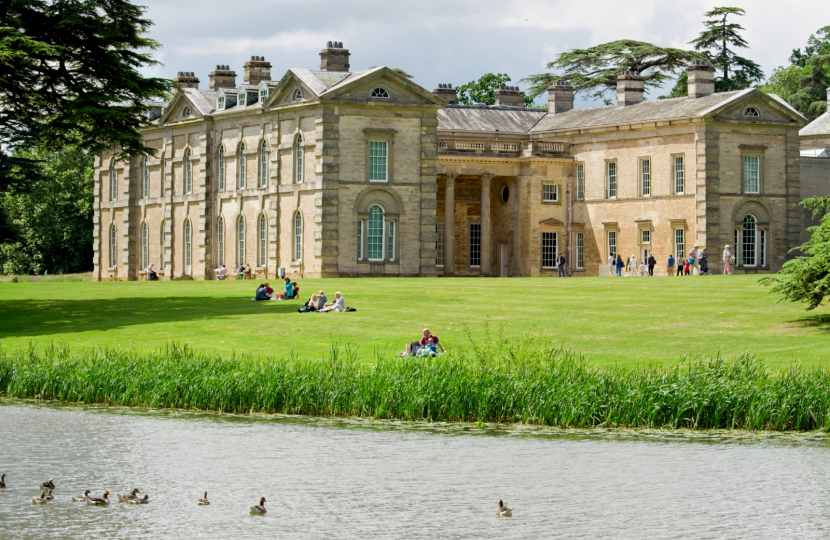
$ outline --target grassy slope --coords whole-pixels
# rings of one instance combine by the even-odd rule
[[[109,345],[130,348],[154,348],[172,340],[220,353],[241,352],[286,357],[292,351],[301,358],[323,358],[332,340],[359,345],[359,357],[370,360],[377,348],[390,354],[399,350],[426,325],[451,346],[465,343],[464,324],[468,325],[474,337],[482,337],[487,322],[494,340],[500,328],[514,337],[530,331],[544,332],[554,340],[581,352],[596,365],[635,365],[674,362],[686,354],[738,353],[749,350],[771,366],[783,366],[795,360],[811,366],[830,359],[830,309],[823,307],[806,313],[801,305],[781,304],[750,276],[710,276],[684,278],[470,279],[375,279],[301,280],[303,298],[322,287],[331,298],[336,287],[358,311],[350,314],[296,314],[297,302],[250,302],[256,282],[7,283],[0,286],[0,343],[6,350],[26,347],[29,342],[64,341],[71,346]]]

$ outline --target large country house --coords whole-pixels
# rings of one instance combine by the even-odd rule
[[[283,269],[288,277],[375,276],[556,276],[557,255],[564,254],[572,275],[606,275],[609,255],[655,255],[663,272],[668,255],[686,254],[695,245],[709,249],[712,272],[721,272],[720,253],[726,244],[733,246],[737,272],[775,272],[802,239],[807,221],[798,203],[807,196],[830,193],[829,159],[800,157],[800,132],[807,120],[779,98],[754,89],[714,94],[713,69],[700,61],[688,67],[689,95],[684,98],[644,101],[644,80],[634,72],[618,76],[616,105],[574,110],[574,88],[562,83],[548,88],[548,109],[525,109],[522,94],[515,86],[498,89],[496,105],[458,105],[454,88],[442,83],[432,93],[385,66],[350,72],[350,55],[340,42],[331,43],[321,51],[320,70],[290,69],[278,80],[271,80],[271,64],[258,56],[245,63],[242,84],[225,64],[209,74],[209,90],[201,90],[193,73],[183,72],[175,79],[181,87],[167,103],[157,103],[150,126],[143,130],[147,145],[159,150],[155,158],[120,160],[117,152],[102,154],[96,162],[94,277],[101,280],[137,280],[151,262],[164,279],[214,279],[219,267],[251,266],[257,276],[273,278]],[[807,193],[800,177],[803,158],[817,162]]]

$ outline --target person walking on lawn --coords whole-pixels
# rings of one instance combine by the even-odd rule
[[[560,253],[557,259],[558,277],[566,277],[565,264],[566,266],[566,260],[563,254]]]
[[[697,250],[699,246],[696,243],[693,248],[689,252],[688,258],[691,267],[690,272],[686,275],[694,275],[694,269],[696,268],[699,276],[700,274],[700,270],[698,256],[698,252]]]
[[[649,256],[647,260],[648,270],[648,274],[649,276],[653,276],[654,266],[656,265],[656,261],[652,254],[649,254]]]
[[[668,276],[672,276],[674,275],[675,267],[675,260],[672,255],[671,253],[668,258],[667,265],[667,274]]]
[[[724,274],[726,275],[731,274],[730,264],[731,258],[730,245],[727,244],[724,250],[722,255],[722,259],[724,267]]]

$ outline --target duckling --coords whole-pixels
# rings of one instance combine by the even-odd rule
[[[56,488],[51,477],[48,481],[40,484],[39,487],[41,494],[45,494],[48,490]]]
[[[149,496],[145,494],[146,495],[142,498],[138,500],[138,504],[149,504],[150,500],[149,501]]]
[[[136,494],[141,492],[138,488],[134,488],[131,493],[123,496],[117,492],[116,495],[119,503],[137,502],[139,499]]]
[[[197,504],[200,505],[210,505],[210,502],[207,497],[207,492],[204,493],[204,498],[199,499]]]
[[[261,497],[259,505],[254,506],[250,507],[250,514],[255,515],[263,515],[266,513],[265,504],[266,500],[265,497]]]
[[[498,502],[499,506],[497,510],[497,517],[512,517],[512,508],[506,507],[501,499],[499,499],[495,502]]]
[[[34,504],[39,504],[37,505],[46,504],[48,501],[43,493],[40,497],[31,499],[33,505]]]
[[[4,473],[3,472],[1,476],[0,474],[0,488],[4,488],[8,487],[6,485],[5,479],[7,475]]]
[[[110,502],[107,497],[111,494],[109,491],[105,491],[102,498],[87,497],[87,502],[89,505],[104,506],[109,506]]]
[[[87,489],[83,495],[76,496],[72,496],[71,498],[72,502],[82,502],[86,501],[91,491]]]
[[[42,497],[46,499],[47,501],[54,500],[54,496],[52,494],[53,489],[49,489],[45,494],[42,494]]]

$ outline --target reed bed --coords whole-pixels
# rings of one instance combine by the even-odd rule
[[[793,366],[783,371],[772,371],[748,354],[733,358],[688,359],[668,368],[595,369],[580,355],[535,336],[515,341],[489,340],[500,345],[482,345],[473,341],[462,351],[433,358],[378,358],[372,363],[358,363],[354,349],[333,345],[323,362],[237,356],[223,357],[172,344],[151,353],[110,349],[76,350],[53,344],[39,351],[33,346],[27,351],[0,353],[0,396],[141,407],[298,414],[317,416],[352,416],[419,421],[522,423],[563,427],[735,428],[757,430],[809,430],[830,428],[830,369]]]

